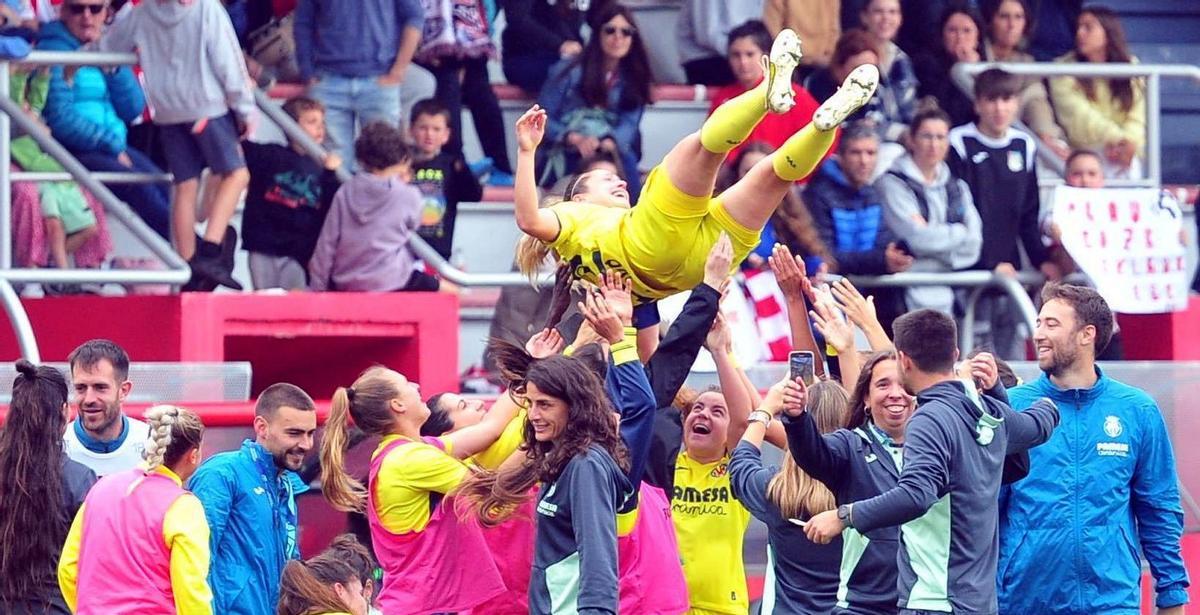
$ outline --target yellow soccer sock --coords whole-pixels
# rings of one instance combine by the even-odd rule
[[[816,166],[824,157],[832,145],[836,130],[822,131],[810,123],[792,136],[773,154],[773,167],[777,176],[786,181],[793,182],[798,181],[809,175]]]
[[[700,130],[701,145],[710,152],[721,154],[729,152],[743,142],[767,113],[765,97],[767,90],[765,79],[762,84],[719,105],[705,121]]]

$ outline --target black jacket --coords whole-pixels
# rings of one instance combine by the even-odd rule
[[[653,439],[644,479],[647,483],[662,488],[668,494],[673,493],[675,463],[682,444],[683,432],[681,414],[673,405],[674,397],[686,380],[717,313],[721,293],[706,284],[700,284],[692,292],[688,300],[654,353],[647,362],[646,368],[659,411],[655,415]]]

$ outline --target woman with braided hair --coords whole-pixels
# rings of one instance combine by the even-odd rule
[[[117,613],[176,613],[190,615],[212,614],[212,593],[207,581],[209,565],[209,530],[200,501],[182,486],[199,465],[204,427],[196,413],[175,406],[161,405],[148,409],[144,417],[150,425],[144,466],[103,477],[91,490],[70,527],[58,569],[59,584],[67,604],[79,615]]]
[[[67,384],[62,372],[47,366],[36,366],[25,360],[19,360],[5,425],[0,434],[0,612],[13,615],[69,614],[55,580],[55,569],[70,521],[97,477],[89,468],[68,458],[63,449],[62,438],[67,422]]]

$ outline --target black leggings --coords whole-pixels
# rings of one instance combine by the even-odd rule
[[[451,135],[445,151],[462,155],[463,143],[462,139],[461,112],[464,105],[470,109],[476,130],[484,155],[492,158],[496,169],[508,173],[512,173],[507,151],[505,127],[500,107],[488,77],[487,60],[483,58],[471,59],[443,58],[437,66],[426,65],[437,81],[436,97],[450,112]]]

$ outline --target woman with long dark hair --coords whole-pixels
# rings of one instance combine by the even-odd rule
[[[1138,179],[1143,175],[1138,157],[1144,154],[1146,113],[1143,81],[1139,79],[1115,79],[1060,77],[1049,80],[1051,98],[1071,148],[1102,152],[1105,173],[1107,177]],[[1115,12],[1102,6],[1089,6],[1082,11],[1077,22],[1075,50],[1057,59],[1060,63],[1136,63],[1137,59],[1130,52],[1123,29]]]
[[[793,461],[791,453],[786,451],[781,467],[763,467],[761,448],[768,426],[782,410],[806,411],[815,421],[821,433],[828,433],[843,427],[846,421],[847,394],[837,381],[826,380],[807,387],[798,379],[794,382],[785,381],[774,386],[759,409],[751,414],[750,422],[728,465],[733,493],[755,517],[767,524],[771,570],[774,583],[765,588],[770,598],[764,595],[763,613],[825,613],[834,607],[837,596],[839,566],[842,559],[842,544],[837,540],[824,545],[814,543],[807,538],[801,525],[814,515],[835,508],[834,496],[826,486],[809,475]]]
[[[177,406],[161,405],[148,409],[144,417],[151,428],[143,466],[103,477],[91,490],[71,526],[58,569],[59,584],[67,603],[79,614],[179,612],[191,615],[211,614],[213,595],[208,583],[210,530],[200,500],[182,487],[200,464],[204,426],[197,414]]]
[[[583,612],[618,612],[617,511],[637,492],[627,476],[630,460],[618,430],[615,411],[598,376],[578,359],[556,355],[536,360],[516,346],[495,340],[490,349],[506,378],[516,385],[512,391],[524,399],[529,418],[524,431],[524,458],[501,467],[498,472],[478,471],[457,492],[462,513],[479,519],[485,525],[494,526],[508,519],[538,484],[533,572],[529,590],[530,614],[551,613],[556,605]]]
[[[61,441],[67,422],[67,383],[62,373],[52,367],[35,365],[23,359],[16,362],[17,376],[13,384],[12,398],[0,437],[0,611],[15,615],[52,613],[65,615],[70,613],[58,586],[56,572],[63,544],[72,520],[97,477],[89,468],[67,458]]]
[[[958,62],[978,62],[982,60],[984,31],[982,18],[974,8],[962,2],[949,4],[942,14],[940,22],[941,43],[936,50],[920,55],[915,62],[919,84],[919,95],[936,97],[938,104],[951,117],[951,126],[957,126],[974,121],[976,117],[973,100],[959,88],[951,77],[951,70]]]
[[[594,32],[581,54],[552,68],[537,103],[547,111],[546,141],[554,146],[542,149],[540,185],[549,185],[578,166],[580,160],[592,157],[598,151],[617,155],[630,184],[629,191],[635,201],[640,191],[640,177],[636,169],[641,157],[640,122],[645,106],[651,103],[652,76],[646,48],[631,10],[614,2],[597,13]]]
[[[895,485],[899,476],[905,426],[914,409],[914,399],[906,393],[899,379],[895,352],[888,351],[873,355],[864,365],[847,403],[848,425],[829,434],[818,423],[818,418],[804,408],[785,407],[783,422],[787,435],[789,453],[801,470],[828,487],[838,502],[845,503],[880,494]],[[854,562],[841,577],[838,592],[845,604],[836,608],[834,613],[895,613],[897,608],[896,555],[899,528],[893,527],[874,531],[864,536],[851,529],[843,535],[843,565]]]
[[[582,26],[594,16],[599,8],[613,0],[499,0],[499,4],[505,15],[506,25],[501,38],[503,71],[507,81],[534,96],[541,90],[552,66],[564,59],[576,58],[583,49]]]
[[[443,500],[457,488],[469,471],[463,460],[493,445],[517,411],[516,403],[501,398],[480,422],[440,437],[422,437],[421,429],[431,412],[422,401],[418,385],[394,371],[378,365],[365,371],[350,387],[339,387],[334,393],[320,453],[323,495],[336,510],[366,512],[373,547],[385,575],[377,602],[385,613],[431,613],[469,610],[503,592],[504,586],[477,524],[460,522]],[[346,474],[344,457],[348,441],[349,418],[366,434],[382,438],[372,457],[367,486]]]

